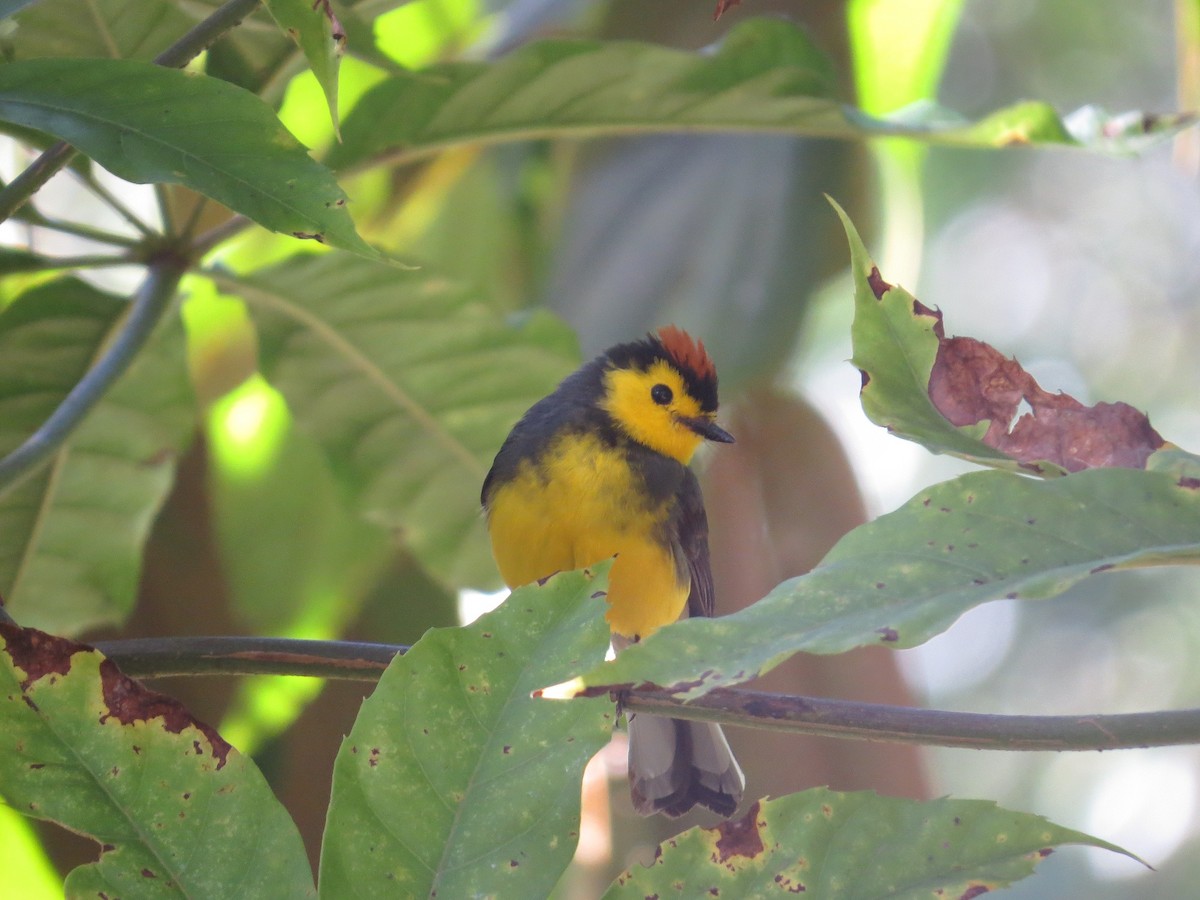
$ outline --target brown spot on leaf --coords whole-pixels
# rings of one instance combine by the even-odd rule
[[[576,696],[581,697],[590,697],[603,696],[611,694],[620,694],[633,688],[634,684],[630,682],[615,685],[587,686],[581,689]],[[644,684],[641,687],[653,689],[659,686]],[[533,692],[533,696],[540,697],[543,693],[539,690]]]
[[[1163,446],[1164,441],[1141,412],[1124,403],[1101,403],[1088,407],[1067,394],[1045,392],[1016,360],[1006,358],[990,345],[968,337],[941,338],[928,389],[930,399],[945,418],[957,427],[989,422],[982,442],[1027,465],[1045,459],[1071,472],[1098,467],[1143,468],[1149,455]],[[1022,403],[1028,404],[1030,411],[1016,417]]]
[[[990,888],[981,884],[973,884],[962,894],[960,895],[959,900],[971,900],[984,894],[990,892]]]
[[[152,871],[146,868],[141,869],[141,874],[143,878],[157,878],[157,875]]]
[[[757,800],[749,809],[745,815],[735,820],[728,820],[719,824],[715,829],[718,835],[716,846],[719,862],[724,863],[736,856],[753,858],[765,851],[759,828],[758,816],[760,811],[760,804]]]
[[[16,667],[22,670],[26,676],[20,684],[22,691],[28,690],[33,683],[49,675],[65,676],[70,670],[72,656],[79,652],[89,652],[92,648],[84,644],[48,634],[38,630],[0,622],[0,634],[5,640],[7,652]]]
[[[209,744],[218,769],[223,768],[231,747],[213,728],[195,718],[177,700],[147,688],[123,674],[111,660],[103,659],[99,665],[104,702],[109,712],[101,717],[101,724],[112,717],[124,726],[161,717],[163,729],[170,733],[179,734],[186,728],[193,727],[202,733]],[[202,748],[195,742],[198,754],[202,754]]]
[[[893,285],[885,281],[882,277],[877,266],[872,266],[871,270],[867,277],[868,284],[877,300],[881,300],[884,295],[892,289]]]
[[[876,629],[877,633],[881,634],[881,639],[886,642],[896,642],[899,638],[899,634],[895,629],[888,627]]]
[[[918,300],[914,298],[913,303],[913,315],[917,317],[925,317],[935,319],[932,328],[934,334],[940,339],[944,339],[944,332],[943,317],[940,311],[926,306]]]
[[[333,11],[329,0],[314,0],[312,7],[313,11],[321,10],[329,22],[331,30],[331,35],[334,41],[340,44],[345,42],[346,36],[343,27]]]
[[[733,7],[740,5],[741,0],[718,0],[713,16],[713,21],[719,20],[723,14]]]
[[[1042,858],[1047,857],[1055,852],[1053,848],[1042,848],[1038,851],[1038,855]]]

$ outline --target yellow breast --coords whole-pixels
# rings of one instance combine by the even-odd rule
[[[505,583],[515,587],[560,571],[583,567],[616,556],[610,576],[608,622],[613,632],[638,640],[681,616],[691,586],[685,565],[677,566],[665,529],[671,503],[651,504],[623,454],[590,435],[575,433],[559,437],[536,464],[527,460],[520,465],[514,478],[496,488],[489,503],[489,528],[495,557]]]

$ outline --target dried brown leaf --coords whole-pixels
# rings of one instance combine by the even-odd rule
[[[1148,457],[1164,445],[1163,439],[1151,426],[1146,415],[1125,403],[1099,403],[1089,407],[1067,394],[1046,392],[1015,359],[1009,359],[987,344],[969,337],[942,337],[939,312],[939,350],[929,380],[929,395],[938,411],[957,427],[989,422],[981,441],[1027,465],[1047,460],[1071,472],[1100,467],[1143,468]],[[1031,408],[1017,418],[1022,401]]]

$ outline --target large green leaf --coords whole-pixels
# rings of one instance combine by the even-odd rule
[[[745,817],[710,828],[692,828],[660,847],[651,866],[637,866],[623,874],[604,896],[606,900],[684,897],[753,897],[797,895],[818,898],[973,898],[995,890],[1032,873],[1036,865],[1061,844],[1082,844],[1131,854],[1105,841],[1056,825],[1039,816],[1001,809],[990,801],[946,799],[925,802],[860,793],[838,793],[825,788],[816,789],[754,804]]]
[[[853,139],[895,135],[954,146],[985,147],[1038,143],[1078,146],[1061,118],[1045,103],[1022,103],[972,123],[932,104],[910,107],[888,119],[876,119],[836,101],[829,62],[796,27],[778,20],[756,19],[733,29],[717,51],[684,52],[652,44],[551,39],[530,44],[494,62],[454,62],[392,77],[367,93],[344,123],[342,144],[331,152],[329,164],[341,169],[380,157],[412,159],[461,143],[490,143],[537,138],[664,132],[761,132]],[[1162,118],[1146,122],[1154,133],[1176,129],[1180,123]],[[1099,149],[1112,145],[1113,139],[1097,135],[1091,144]]]
[[[851,266],[855,289],[855,313],[851,333],[854,349],[852,361],[863,373],[862,406],[869,419],[892,433],[911,439],[936,452],[950,453],[978,463],[1018,470],[1018,462],[979,440],[980,429],[960,429],[951,424],[935,406],[929,395],[929,380],[939,348],[940,316],[920,303],[902,287],[885,284],[848,216],[835,202],[834,207],[845,228],[851,251]]]
[[[180,183],[275,231],[318,241],[370,256],[379,255],[358,236],[345,205],[347,199],[330,172],[313,160],[257,96],[224,81],[129,60],[37,59],[0,66],[0,119],[44,131],[68,142],[116,175],[136,183]]]
[[[299,424],[319,441],[363,514],[394,529],[430,569],[451,584],[494,584],[496,577],[479,508],[479,491],[494,455],[511,426],[532,403],[549,392],[577,361],[573,334],[547,314],[536,314],[519,327],[511,327],[490,309],[478,291],[426,269],[410,272],[340,254],[299,255],[277,266],[243,277],[212,273],[220,289],[244,298],[261,333],[263,373],[285,396]]]
[[[968,608],[998,598],[1043,599],[1053,597],[1092,574],[1111,569],[1200,562],[1200,481],[1158,472],[1128,469],[1094,469],[1045,482],[1001,471],[977,472],[924,490],[899,509],[847,534],[810,573],[784,582],[759,602],[733,615],[715,619],[689,619],[666,628],[579,679],[554,688],[552,697],[605,691],[610,687],[654,683],[686,697],[697,697],[714,687],[745,682],[799,651],[833,654],[873,643],[893,648],[913,647],[948,627]]]
[[[176,898],[195,897],[299,898],[313,895],[312,876],[298,831],[253,764],[171,698],[152,692],[122,675],[115,665],[87,646],[31,630],[0,624],[0,792],[16,808],[96,839],[102,846],[100,861],[74,870],[66,881],[68,897]]]
[[[189,437],[194,411],[184,367],[182,333],[176,321],[163,324],[128,370],[48,465],[0,496],[0,592],[18,622],[60,633],[75,633],[92,626],[120,622],[134,605],[142,547],[155,515],[172,483],[176,460]],[[11,451],[38,428],[86,370],[117,327],[128,304],[74,279],[61,279],[26,293],[0,314],[0,454]]]
[[[10,49],[13,58],[21,60],[45,57],[74,57],[119,58],[150,60],[173,43],[197,22],[196,18],[188,13],[188,5],[164,0],[53,0],[33,4],[16,16],[17,29],[3,41]]]
[[[609,740],[615,711],[607,698],[567,705],[544,703],[529,696],[541,684],[603,657],[610,638],[603,614],[604,570],[564,573],[514,592],[501,608],[465,628],[432,629],[405,655],[395,659],[362,709],[335,762],[331,803],[321,855],[320,895],[327,898],[466,897],[545,897],[570,861],[578,839],[582,770],[588,759]]]

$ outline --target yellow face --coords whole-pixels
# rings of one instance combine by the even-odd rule
[[[675,368],[665,361],[659,359],[648,370],[626,369],[610,369],[605,376],[605,394],[601,405],[630,437],[658,452],[671,457],[687,465],[703,438],[680,420],[684,418],[702,418],[712,421],[715,415],[702,412],[699,402],[688,394],[683,378]]]

